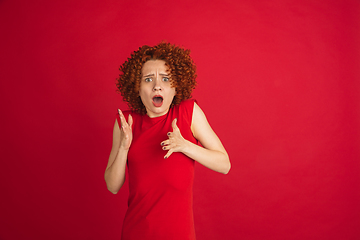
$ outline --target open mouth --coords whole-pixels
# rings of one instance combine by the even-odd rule
[[[159,95],[155,95],[157,96],[154,96],[152,100],[153,100],[153,103],[155,107],[161,107],[163,103],[163,97]]]

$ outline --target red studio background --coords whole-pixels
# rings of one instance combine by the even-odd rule
[[[198,164],[195,169],[194,204],[195,225],[198,240],[227,239],[360,239],[360,14],[360,2],[356,0],[328,1],[287,1],[283,0],[267,1],[161,1],[120,1],[110,0],[92,1],[0,0],[1,158],[0,239],[120,239],[121,227],[127,204],[128,188],[126,184],[116,196],[107,191],[103,176],[111,146],[113,125],[117,108],[127,109],[115,87],[119,67],[141,44],[153,45],[165,40],[189,49],[198,69],[198,86],[193,95],[205,112],[211,125],[222,140],[230,156],[232,168],[228,176],[213,172]]]

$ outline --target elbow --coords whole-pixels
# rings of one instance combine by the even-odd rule
[[[109,185],[110,184],[107,184],[107,188],[111,193],[116,194],[118,193],[119,189]]]
[[[119,184],[114,184],[114,180],[113,182],[110,178],[109,180],[108,177],[106,173],[105,172],[105,176],[104,176],[107,188],[111,193],[116,194],[117,194],[121,187],[122,187],[122,182],[119,186]]]
[[[224,167],[222,171],[221,172],[221,173],[226,174],[228,174],[231,168],[231,164],[228,156],[226,153],[226,162],[224,163]]]
[[[225,167],[221,173],[225,174],[224,175],[228,174],[231,168],[231,166],[230,162],[229,162],[226,167]]]
[[[116,194],[119,192],[115,190],[112,190],[108,188],[108,189],[111,193]]]

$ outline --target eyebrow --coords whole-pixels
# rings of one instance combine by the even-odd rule
[[[146,75],[142,76],[142,77],[146,77],[155,76],[155,74],[150,74]],[[166,77],[170,76],[167,74],[161,73],[158,75],[163,76],[168,76]]]

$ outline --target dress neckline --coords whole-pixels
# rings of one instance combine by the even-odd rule
[[[150,117],[146,114],[145,113],[144,117],[147,122],[154,123],[159,122],[161,120],[165,119],[168,115],[170,111],[170,108],[169,111],[165,114],[161,116],[150,118],[152,117]]]

